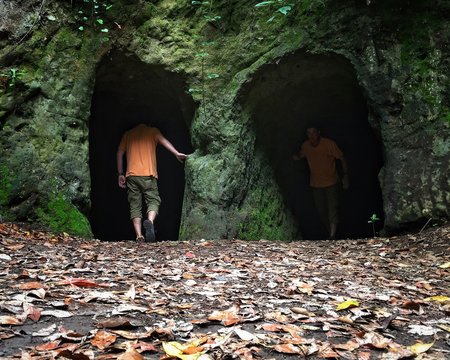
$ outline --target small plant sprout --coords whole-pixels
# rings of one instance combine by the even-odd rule
[[[373,236],[376,237],[375,226],[375,222],[379,221],[380,220],[376,214],[375,213],[369,218],[368,223],[372,224]]]
[[[426,208],[422,210],[422,214],[428,218],[427,222],[426,222],[419,232],[419,235],[425,229],[432,219],[431,215],[431,211],[428,209]]]
[[[26,71],[25,70],[21,70],[18,68],[10,68],[9,71],[1,73],[1,76],[7,78],[9,88],[12,89],[16,86],[16,82],[21,79],[26,75]]]
[[[285,4],[284,0],[276,0],[272,1],[266,1],[260,2],[253,6],[256,8],[265,8],[267,7],[272,9],[275,4],[278,8],[273,12],[272,16],[267,20],[267,22],[271,22],[280,14],[287,16],[289,13],[293,8],[294,4]]]

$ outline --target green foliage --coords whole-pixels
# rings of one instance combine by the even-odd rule
[[[90,237],[92,236],[89,223],[85,216],[68,200],[60,193],[56,194],[52,194],[47,204],[43,207],[38,208],[36,211],[39,223],[50,228],[52,231],[59,232],[66,232],[77,236]]]
[[[263,238],[267,240],[277,240],[284,239],[286,235],[282,228],[278,224],[281,213],[279,200],[268,197],[264,191],[259,190],[254,193],[255,199],[260,199],[254,205],[247,216],[245,222],[240,224],[238,232],[238,237],[245,240],[258,240]]]
[[[278,0],[274,1],[266,1],[260,2],[255,5],[255,8],[268,8],[272,11],[272,15],[267,21],[267,22],[271,22],[279,15],[287,16],[292,10],[294,6],[294,4],[285,4],[285,0]]]
[[[17,82],[23,78],[27,73],[26,70],[13,67],[8,70],[4,71],[0,74],[1,77],[4,78],[8,88],[10,89],[14,89],[17,84]]]
[[[107,13],[113,6],[109,1],[105,0],[83,0],[78,11],[77,12],[75,17],[77,21],[80,25],[78,28],[79,31],[84,31],[88,28],[91,28],[102,33],[108,33],[109,29],[105,17]],[[105,40],[109,40],[109,38],[105,38]]]
[[[375,223],[381,219],[379,218],[378,217],[375,213],[369,218],[368,223],[372,224],[373,236],[376,237],[375,227]]]
[[[8,204],[10,197],[12,189],[12,185],[11,174],[9,169],[7,165],[3,164],[0,167],[0,207],[6,206]]]
[[[200,88],[194,87],[189,89],[189,93],[193,94],[197,93],[201,95],[202,101],[202,110],[205,123],[207,123],[209,120],[207,113],[207,95],[206,82],[212,80],[219,78],[221,75],[214,72],[207,71],[208,64],[207,63],[207,58],[210,57],[210,53],[206,50],[215,44],[215,41],[209,41],[203,40],[200,44],[200,51],[195,54],[195,58],[200,59],[200,66],[201,70],[200,77]],[[221,19],[221,16],[212,13],[213,0],[209,1],[192,1],[191,4],[195,6],[200,6],[203,16],[207,23],[212,23],[217,21]]]

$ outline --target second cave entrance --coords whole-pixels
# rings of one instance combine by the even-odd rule
[[[382,195],[378,179],[378,174],[382,165],[382,154],[380,142],[368,121],[368,107],[351,63],[343,57],[335,54],[317,55],[307,54],[299,51],[284,57],[275,63],[263,66],[246,85],[242,105],[251,115],[257,142],[257,148],[269,159],[273,173],[283,197],[286,210],[291,212],[298,225],[298,230],[304,239],[326,239],[327,235],[317,215],[309,186],[309,169],[305,160],[293,161],[292,156],[306,139],[305,132],[306,128],[313,124],[320,129],[322,135],[335,141],[344,153],[349,166],[350,178],[350,188],[340,193],[340,219],[337,238],[356,238],[373,236],[372,226],[367,222],[374,213],[381,219],[377,226],[378,230],[382,225],[383,219]]]
[[[184,80],[180,75],[164,70],[161,66],[149,65],[143,62],[134,55],[128,55],[119,51],[111,51],[99,65],[96,76],[96,81],[91,105],[90,136],[91,207],[90,223],[95,237],[104,240],[134,239],[135,235],[129,217],[129,209],[125,190],[118,188],[116,164],[116,153],[122,134],[139,123],[150,119],[152,126],[159,128],[162,133],[180,152],[191,153],[192,149],[188,127],[194,115],[195,105],[190,96],[186,93]],[[184,193],[184,167],[163,146],[158,146],[157,151],[159,193],[162,200],[158,216],[155,222],[157,240],[177,240],[181,217],[182,202]]]

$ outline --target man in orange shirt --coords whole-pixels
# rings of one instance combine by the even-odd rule
[[[136,240],[143,241],[155,242],[155,235],[153,223],[158,212],[161,200],[159,196],[157,181],[158,175],[157,171],[156,150],[157,145],[161,144],[176,157],[178,161],[183,162],[188,155],[178,152],[175,148],[160,132],[157,128],[144,124],[140,124],[135,127],[124,134],[118,147],[117,156],[118,185],[122,188],[127,188],[128,197],[128,201],[130,205],[130,215],[136,235]],[[142,223],[142,197],[144,197],[146,208],[146,220]],[[127,165],[127,170],[125,175],[123,171],[123,157],[126,153]],[[145,230],[145,239],[142,233],[142,224]]]
[[[327,229],[330,239],[335,239],[338,220],[339,177],[336,170],[336,160],[341,160],[344,175],[342,179],[343,188],[346,190],[349,186],[348,171],[347,164],[342,152],[338,147],[335,142],[330,139],[321,136],[319,130],[315,127],[311,126],[306,129],[307,140],[303,143],[299,152],[293,156],[294,160],[298,160],[306,158],[310,171],[310,185],[313,191],[313,195],[315,206],[323,223]]]

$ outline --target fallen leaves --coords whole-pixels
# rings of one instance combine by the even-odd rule
[[[9,346],[6,355],[13,359],[41,359],[48,358],[141,360],[149,355],[159,359],[205,360],[234,358],[245,359],[319,358],[328,359],[402,359],[414,356],[424,359],[443,359],[449,354],[446,343],[450,341],[450,307],[448,271],[450,260],[444,251],[428,251],[423,237],[390,239],[379,238],[366,241],[325,242],[215,241],[166,242],[153,244],[89,241],[42,232],[21,230],[18,226],[0,224],[0,339],[8,347],[13,338],[23,350]],[[441,239],[448,235],[450,228],[441,228]],[[26,343],[32,336],[34,344]]]
[[[336,310],[338,311],[347,309],[353,307],[357,307],[360,305],[359,301],[358,301],[354,299],[349,299],[337,305]]]

